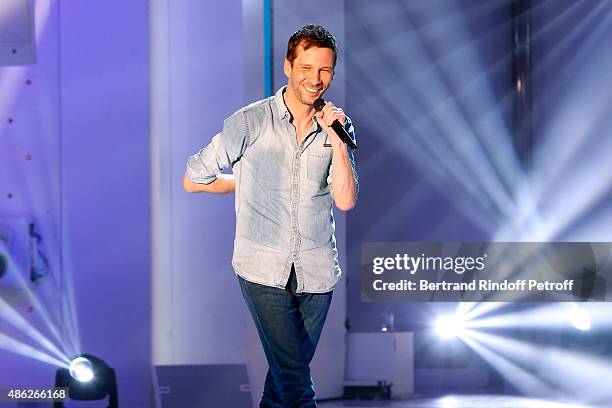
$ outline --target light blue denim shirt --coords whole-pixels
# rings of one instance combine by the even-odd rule
[[[290,114],[283,100],[284,86],[273,96],[254,103],[236,112],[224,121],[223,130],[213,138],[210,144],[188,159],[186,175],[193,182],[207,184],[212,183],[224,168],[232,166],[236,185],[235,195],[236,231],[232,264],[236,273],[247,281],[284,289],[289,277],[292,263],[296,266],[297,292],[320,293],[333,290],[341,274],[337,255],[330,185],[331,179],[332,147],[324,146],[329,144],[328,136],[314,117],[312,128],[298,146],[295,127],[290,123]],[[349,156],[356,184],[357,178],[353,154],[349,149]],[[345,125],[348,133],[354,139],[352,122],[347,118]]]

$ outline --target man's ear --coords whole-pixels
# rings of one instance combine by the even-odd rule
[[[284,72],[287,77],[289,77],[292,68],[291,64],[288,59],[285,58],[284,63]]]

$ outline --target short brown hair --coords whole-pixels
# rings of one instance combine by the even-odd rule
[[[292,66],[295,58],[296,58],[297,48],[300,45],[306,50],[311,47],[330,48],[334,52],[333,64],[335,68],[337,56],[337,50],[336,41],[333,35],[324,27],[320,25],[309,24],[301,28],[297,31],[289,38],[286,58]]]

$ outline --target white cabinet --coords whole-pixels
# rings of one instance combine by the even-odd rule
[[[374,385],[381,381],[392,384],[392,399],[404,399],[411,398],[414,394],[414,363],[413,332],[394,332],[378,333],[347,333],[346,383],[354,385],[360,384],[367,385]]]

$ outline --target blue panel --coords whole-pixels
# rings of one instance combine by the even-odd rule
[[[264,73],[265,77],[265,97],[271,96],[273,92],[272,87],[272,65],[273,61],[272,44],[272,0],[264,0],[264,59],[265,69]]]

